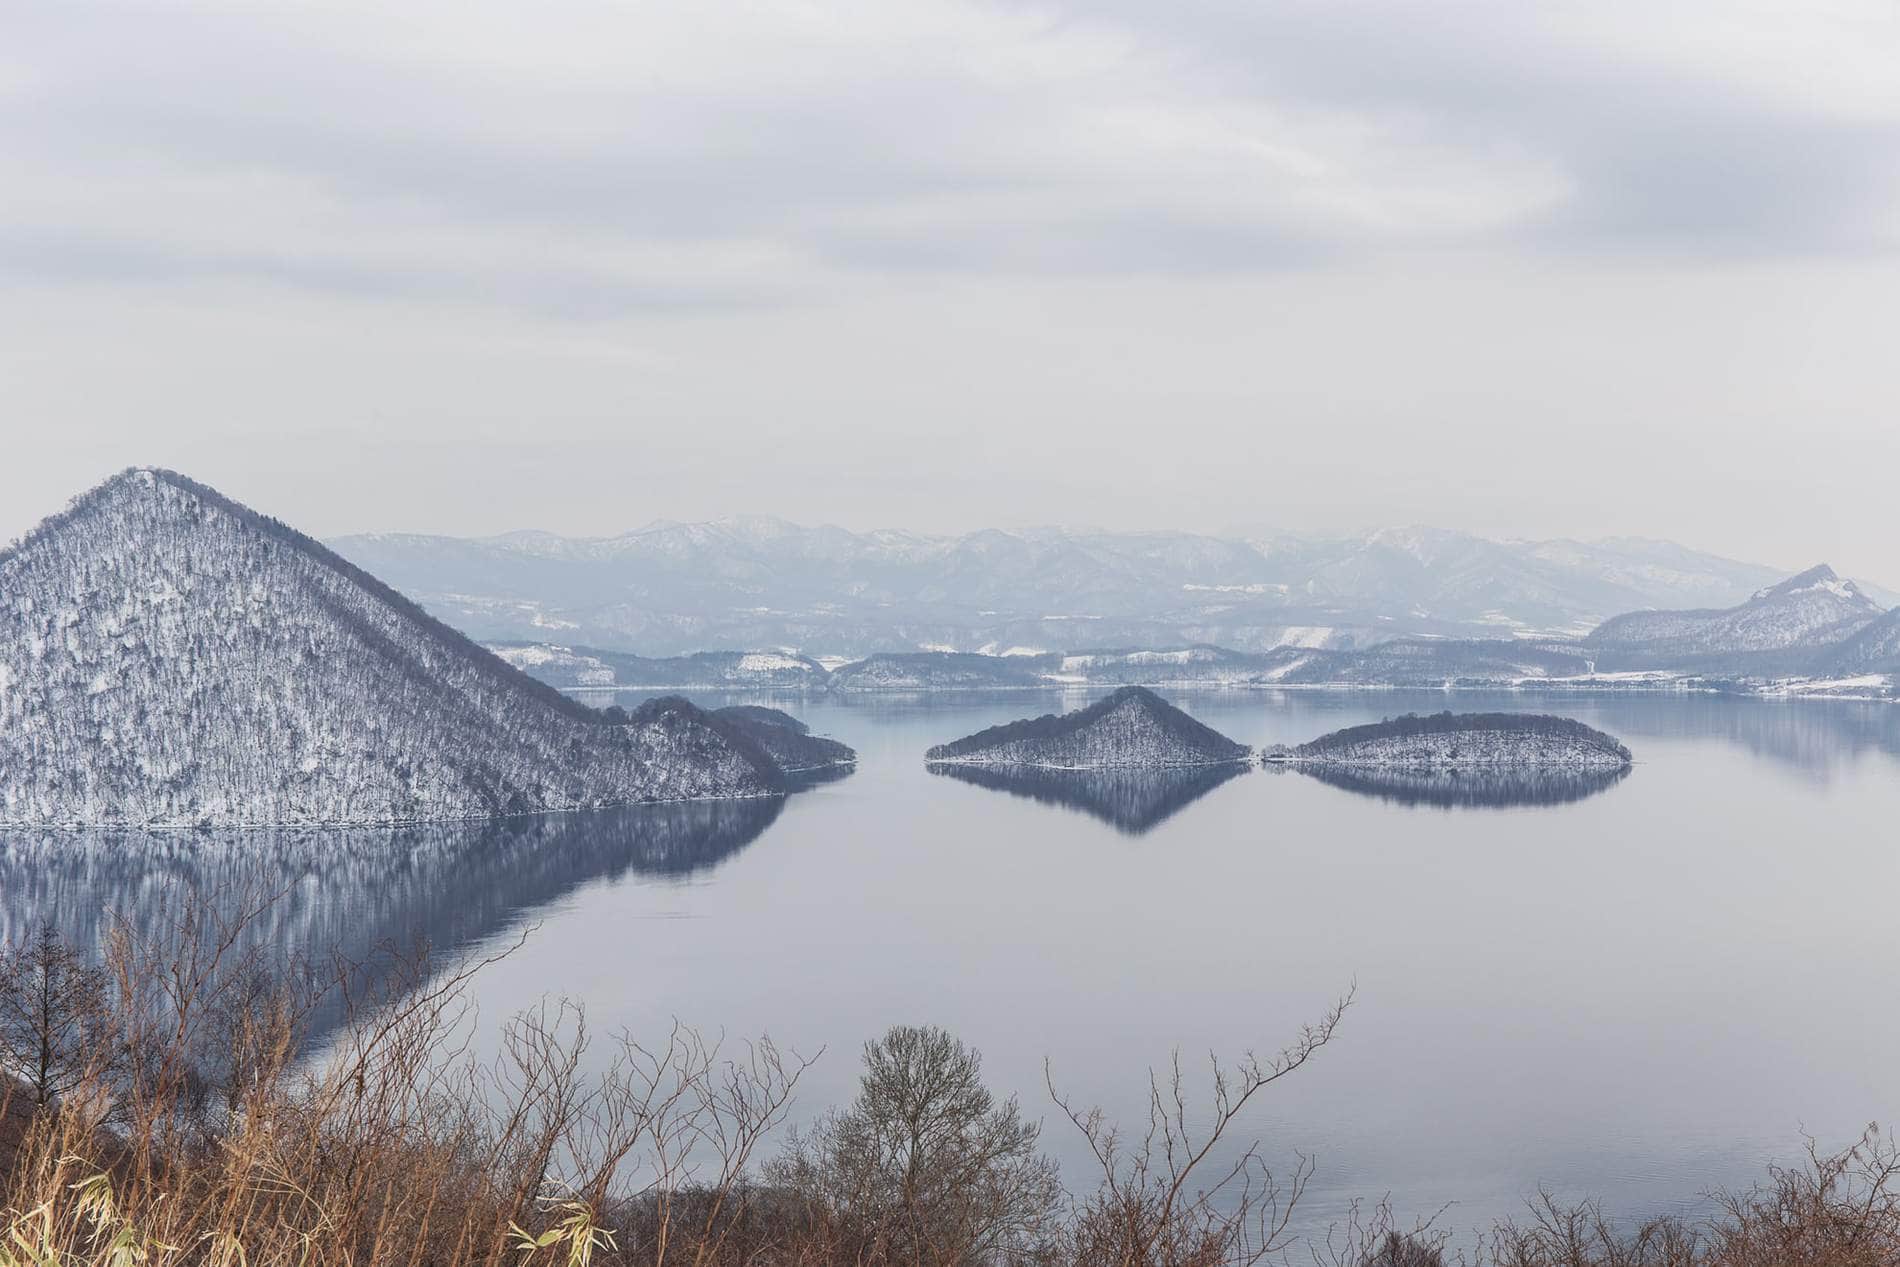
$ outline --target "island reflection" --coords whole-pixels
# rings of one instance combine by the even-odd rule
[[[1109,824],[1126,835],[1139,836],[1151,830],[1212,790],[1253,768],[1250,762],[1230,762],[1211,765],[1073,770],[1034,766],[937,763],[927,766],[933,773],[993,790],[1080,812]]]
[[[72,945],[98,949],[118,919],[140,935],[164,936],[177,927],[189,900],[205,904],[217,920],[230,921],[249,911],[233,960],[255,951],[275,965],[354,963],[360,983],[370,984],[396,963],[425,951],[438,965],[500,933],[523,927],[539,912],[587,883],[637,876],[683,879],[709,872],[751,844],[779,818],[785,797],[664,803],[619,809],[389,828],[248,830],[239,832],[15,831],[0,834],[0,940],[18,939],[46,920]],[[332,1000],[311,1017],[311,1031],[318,1037],[342,1020],[341,1000]]]
[[[1352,793],[1413,807],[1493,809],[1554,806],[1573,803],[1606,791],[1628,776],[1631,766],[1597,769],[1540,767],[1494,768],[1463,766],[1406,767],[1302,762],[1268,765],[1275,770],[1295,769],[1301,774]]]

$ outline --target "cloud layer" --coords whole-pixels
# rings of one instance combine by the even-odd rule
[[[1048,464],[1084,443],[1078,415],[1140,431],[1168,401],[1192,411],[1185,438],[1336,467],[1344,456],[1299,429],[1348,423],[1403,450],[1423,427],[1482,481],[1445,470],[1436,500],[1385,479],[1322,477],[1310,503],[1260,510],[1371,521],[1411,512],[1497,531],[1579,527],[1522,520],[1531,498],[1485,491],[1523,476],[1495,448],[1515,444],[1533,466],[1575,450],[1547,433],[1590,423],[1614,435],[1619,403],[1670,460],[1687,460],[1727,433],[1736,459],[1699,506],[1647,525],[1672,531],[1745,522],[1748,470],[1795,424],[1878,450],[1896,396],[1890,373],[1861,361],[1860,331],[1892,307],[1851,276],[1885,277],[1900,241],[1900,19],[1892,4],[1602,3],[1192,0],[1025,4],[938,0],[700,4],[616,3],[63,3],[11,8],[0,44],[0,272],[17,403],[68,437],[33,441],[49,472],[111,467],[128,428],[195,462],[219,454],[268,489],[266,445],[345,436],[398,464],[460,444],[469,456],[523,445],[495,403],[539,401],[536,439],[675,466],[664,487],[711,514],[774,495],[766,476],[704,480],[705,459],[664,428],[716,424],[740,452],[783,452],[787,425],[847,455],[780,463],[832,503],[768,507],[801,519],[878,516],[907,505],[939,524],[1005,516],[1010,498],[972,494],[996,462],[937,462],[938,483],[894,505],[846,480],[904,482],[936,433],[1016,410],[996,460]],[[1137,518],[1250,514],[1241,486],[1197,495],[1187,478]],[[1593,382],[1552,406],[1529,375],[1576,377],[1592,359],[1646,393],[1626,402]],[[1098,481],[1143,451],[1096,428]],[[329,376],[342,363],[383,406],[372,424]],[[223,356],[317,384],[276,397]],[[1020,495],[1068,515],[1058,484],[1013,474]],[[1648,349],[1679,338],[1685,391]],[[1785,308],[1737,327],[1735,297]],[[1773,358],[1725,385],[1738,347]],[[1836,518],[1790,556],[1858,531]],[[469,509],[450,494],[433,505],[458,522]],[[527,500],[523,520],[565,503]],[[1842,498],[1815,492],[1810,517]],[[547,380],[585,363],[566,389]]]

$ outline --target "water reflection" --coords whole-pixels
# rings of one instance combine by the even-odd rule
[[[146,933],[175,926],[188,896],[206,902],[223,920],[256,910],[236,948],[239,955],[257,948],[279,963],[346,958],[371,978],[394,957],[427,948],[438,960],[529,919],[583,884],[633,875],[683,878],[709,872],[756,840],[782,813],[784,797],[674,803],[581,813],[383,829],[245,831],[240,833],[18,832],[0,835],[0,938],[17,938],[41,920],[50,920],[72,945],[98,947],[116,918]],[[318,1034],[341,1019],[340,1014],[315,1017]]]
[[[1353,793],[1405,805],[1447,808],[1509,808],[1562,805],[1608,791],[1630,773],[1630,766],[1596,770],[1527,767],[1503,769],[1446,766],[1413,768],[1296,763],[1290,766],[1270,763],[1268,768],[1281,771],[1291,768],[1309,777]]]
[[[1335,728],[1412,711],[1532,711],[1576,717],[1618,736],[1635,749],[1648,738],[1699,743],[1717,739],[1824,784],[1866,756],[1900,761],[1900,704],[1889,702],[1770,698],[1688,691],[1547,689],[1430,691],[1245,689],[1182,691],[1174,700],[1242,742],[1298,744]],[[709,708],[735,703],[767,703],[807,716],[821,714],[856,746],[873,744],[879,731],[914,732],[919,751],[954,726],[1073,710],[1109,692],[1103,687],[1039,691],[952,691],[902,695],[872,692],[807,696],[752,692],[690,692],[693,701]],[[656,692],[616,693],[614,700],[630,708]]]
[[[836,765],[785,773],[785,780],[788,791],[795,793],[809,790],[849,778],[856,770],[856,765]]]
[[[926,767],[934,773],[993,790],[1075,810],[1108,823],[1131,837],[1144,834],[1209,792],[1252,768],[1250,763],[1232,762],[1218,765],[1179,767],[1068,770],[1034,766],[933,764]]]

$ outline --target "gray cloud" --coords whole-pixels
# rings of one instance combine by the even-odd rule
[[[694,5],[575,0],[539,5],[331,0],[293,6],[68,0],[8,8],[0,27],[0,378],[8,388],[0,498],[14,532],[85,480],[135,460],[174,464],[316,529],[615,531],[659,514],[687,520],[733,510],[941,529],[1062,518],[1132,525],[1351,528],[1405,519],[1528,537],[1643,531],[1776,562],[1900,576],[1886,529],[1881,472],[1900,458],[1887,330],[1900,321],[1900,16],[1879,0],[1811,7],[1589,0],[1275,0],[912,0]]]
[[[387,290],[544,310],[550,292],[609,312],[640,299],[615,285],[465,264],[467,279],[450,282],[444,262],[409,269],[371,262],[372,239],[396,226],[582,236],[604,245],[728,244],[778,253],[778,269],[857,272],[1201,273],[1259,270],[1446,245],[1539,253],[1625,248],[1774,255],[1892,248],[1900,113],[1854,118],[1725,77],[1719,56],[1688,69],[1580,40],[1505,5],[1265,5],[1189,0],[1040,10],[972,5],[971,53],[1026,50],[1055,68],[984,69],[957,52],[917,53],[898,31],[847,49],[824,76],[744,75],[748,55],[677,37],[710,71],[675,85],[633,56],[624,77],[421,56],[412,48],[369,57],[356,20],[291,27],[262,11],[41,6],[10,17],[26,81],[0,96],[0,121],[21,180],[47,188],[97,167],[151,180],[150,200],[106,227],[133,279],[152,280],[152,256],[192,260],[169,275],[203,275],[215,242],[131,244],[163,235],[164,181],[282,179],[334,214],[324,265],[262,264],[234,249],[231,270],[294,287],[377,294]],[[680,15],[620,9],[605,38],[637,45],[644,26]],[[41,268],[101,269],[112,251],[50,251]],[[1100,41],[1128,46],[1079,71],[1063,67]],[[682,295],[698,286],[654,277],[654,295]],[[746,288],[709,285],[706,302],[729,303]]]
[[[411,300],[510,306],[537,316],[593,321],[639,314],[700,312],[778,306],[797,302],[793,294],[763,285],[669,284],[611,277],[604,272],[463,264],[436,267],[408,262],[320,258],[288,244],[280,254],[182,249],[140,240],[79,236],[57,230],[0,225],[0,278],[43,284],[159,286],[192,283],[240,283],[280,287],[360,300]]]
[[[1569,175],[1573,186],[1562,203],[1496,242],[1535,250],[1598,249],[1608,245],[1772,255],[1846,251],[1892,252],[1900,243],[1900,94],[1887,93],[1875,111],[1829,108],[1826,89],[1833,67],[1790,43],[1777,58],[1805,91],[1773,93],[1735,74],[1738,61],[1713,46],[1698,66],[1641,56],[1644,35],[1721,19],[1724,6],[1588,6],[1599,14],[1615,15],[1633,39],[1623,48],[1594,47],[1536,19],[1571,7],[1453,3],[1445,4],[1263,5],[1215,0],[1183,0],[1167,6],[1116,3],[1117,17],[1193,53],[1196,65],[1237,93],[1399,118],[1419,135],[1499,153],[1540,154]],[[1900,10],[1862,34],[1842,32],[1842,43],[1867,42],[1876,75],[1900,50]],[[1097,14],[1095,4],[1069,12]]]

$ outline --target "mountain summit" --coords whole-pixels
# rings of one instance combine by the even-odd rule
[[[1053,714],[994,727],[927,751],[927,762],[1044,766],[1069,769],[1201,765],[1246,760],[1251,751],[1199,722],[1146,688],[1132,686],[1119,689],[1085,708],[1062,715]]]
[[[95,488],[0,555],[0,823],[190,826],[393,822],[478,817],[660,800],[768,794],[783,786],[780,771],[753,740],[680,699],[654,700],[624,720],[585,707],[520,673],[310,538],[171,471],[133,468]]]
[[[1664,655],[1712,655],[1770,651],[1838,642],[1879,617],[1883,610],[1852,581],[1841,578],[1824,563],[1759,591],[1741,605],[1721,610],[1637,611],[1607,620],[1585,639],[1587,645],[1599,648],[1638,647]]]

